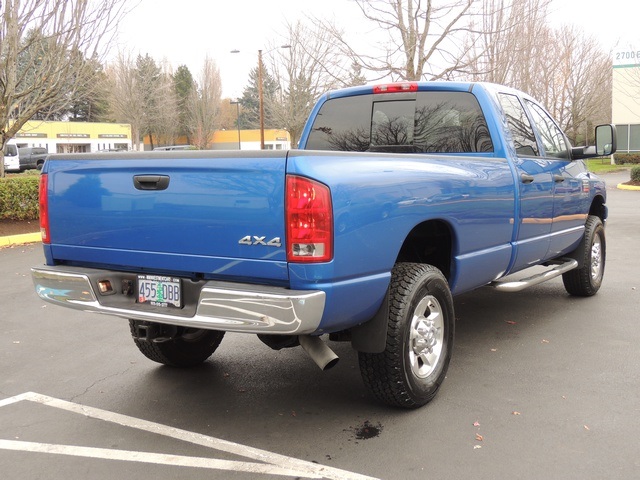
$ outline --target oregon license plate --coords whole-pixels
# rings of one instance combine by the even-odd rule
[[[153,306],[182,308],[181,279],[172,277],[153,275],[138,275],[137,283],[138,299],[138,303],[143,304],[145,303]]]

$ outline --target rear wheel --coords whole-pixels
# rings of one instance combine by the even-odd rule
[[[563,274],[563,281],[565,288],[569,294],[579,296],[593,296],[599,289],[603,279],[606,256],[606,245],[604,227],[600,218],[596,216],[589,216],[585,225],[585,231],[583,239],[576,251],[582,266]]]
[[[146,357],[156,362],[175,367],[191,367],[201,364],[211,356],[220,344],[225,332],[174,326],[135,320],[129,320],[131,333],[135,344]]]
[[[389,405],[407,408],[418,408],[433,399],[445,377],[451,356],[454,334],[454,310],[452,297],[446,279],[438,269],[429,265],[409,263],[399,263],[393,268],[389,296],[389,315],[386,348],[382,353],[359,353],[359,361],[362,378],[366,386],[377,399]]]

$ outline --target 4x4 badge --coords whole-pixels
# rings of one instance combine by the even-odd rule
[[[275,237],[268,241],[265,241],[266,236],[252,236],[248,235],[241,238],[238,243],[242,245],[254,246],[257,245],[279,247],[282,245],[280,237]]]

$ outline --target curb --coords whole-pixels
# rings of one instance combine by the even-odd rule
[[[640,186],[626,185],[622,183],[621,183],[617,185],[617,188],[623,190],[633,190],[640,191]]]
[[[24,234],[0,237],[0,248],[8,246],[17,245],[24,245],[22,244],[41,242],[41,233],[30,233],[28,234]]]

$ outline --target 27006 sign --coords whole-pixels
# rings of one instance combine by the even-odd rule
[[[619,51],[614,53],[613,63],[615,67],[616,66],[633,65],[640,64],[640,49],[638,50],[633,50]]]
[[[172,277],[152,275],[138,275],[137,281],[138,303],[142,304],[146,303],[153,306],[182,308],[181,279]]]

